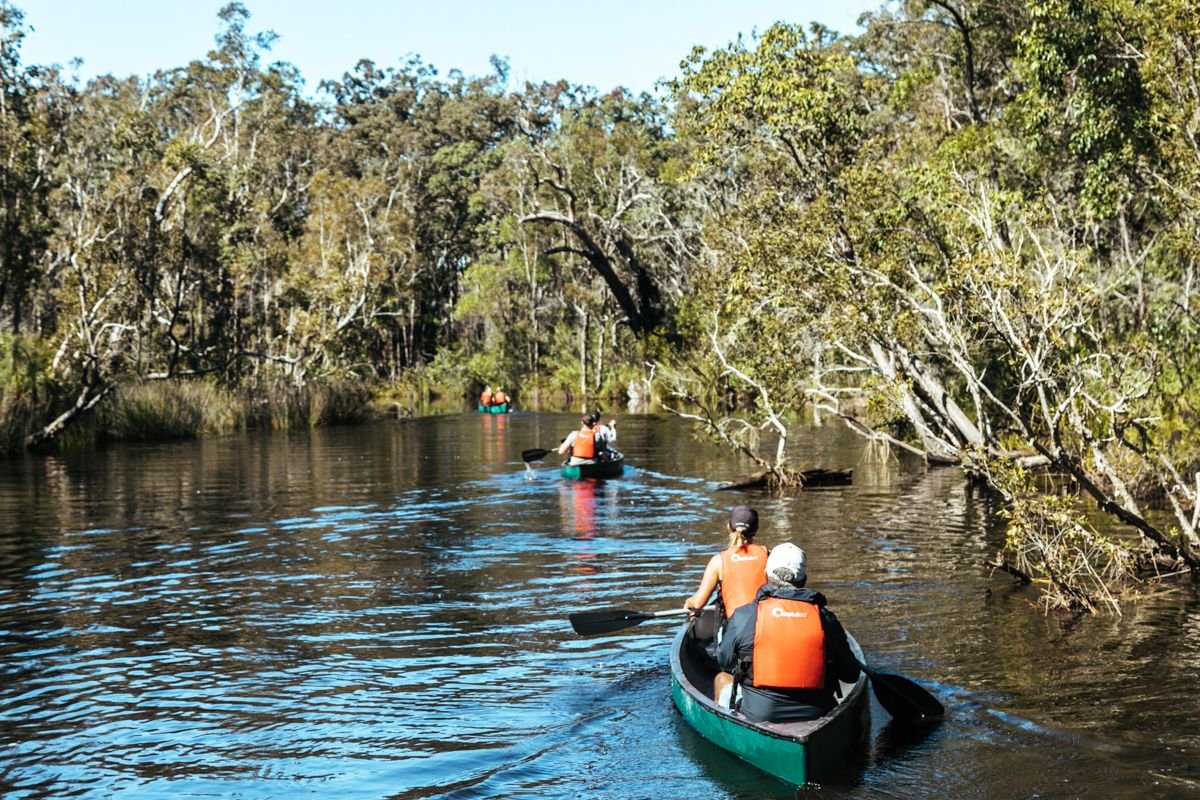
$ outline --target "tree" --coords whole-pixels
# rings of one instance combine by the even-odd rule
[[[558,226],[565,241],[545,251],[547,256],[566,255],[582,259],[603,281],[634,336],[645,338],[666,322],[666,300],[675,298],[687,284],[688,249],[694,242],[683,193],[660,179],[672,155],[660,111],[647,95],[635,100],[618,90],[608,96],[588,99],[578,107],[565,111],[557,134],[532,152],[529,167],[535,190],[536,207],[520,216],[523,223]],[[677,293],[671,298],[664,297],[664,289]]]
[[[0,0],[0,309],[6,310],[7,328],[18,334],[30,319],[30,300],[35,299],[53,221],[49,213],[49,196],[54,187],[51,170],[62,149],[60,131],[68,99],[55,71],[23,66],[20,59],[20,49],[24,34],[22,13],[5,0]]]
[[[878,19],[858,46],[877,45],[856,59],[843,41],[782,26],[768,32],[754,51],[740,44],[693,62],[680,87],[692,101],[683,130],[710,143],[701,166],[716,165],[717,181],[739,176],[740,209],[722,219],[710,241],[721,256],[714,306],[723,331],[744,330],[740,371],[776,398],[796,391],[796,374],[809,375],[808,390],[826,409],[850,418],[838,399],[866,392],[883,411],[875,425],[849,420],[870,435],[888,435],[876,425],[903,419],[905,426],[888,437],[937,461],[964,463],[1005,494],[1016,513],[1051,514],[1026,501],[1010,467],[1041,465],[1069,476],[1107,512],[1142,536],[1146,556],[1197,568],[1193,494],[1161,440],[1154,419],[1171,400],[1167,386],[1148,379],[1192,352],[1140,334],[1127,302],[1144,283],[1144,263],[1158,258],[1152,199],[1111,201],[1141,188],[1144,166],[1159,162],[1140,132],[1154,116],[1138,68],[1068,69],[1073,79],[1049,93],[1045,78],[1006,98],[998,70],[982,81],[979,64],[1046,71],[1030,61],[1035,36],[1051,30],[1055,54],[1081,58],[1098,48],[1105,64],[1132,57],[1142,36],[1129,9],[1110,3],[1036,7],[1034,26],[988,33],[995,50],[980,51],[970,7],[937,3],[909,6],[910,17]],[[930,9],[950,16],[950,29],[972,52],[960,59],[963,81],[931,81],[937,52],[877,46],[896,34],[911,43]],[[1176,530],[1163,529],[1142,507],[1130,485],[1148,474],[1176,508]],[[1033,108],[1045,119],[1077,119],[1070,106],[1081,100],[1099,116],[1045,139],[1028,124]],[[1126,163],[1125,171],[1090,181],[1080,159],[1101,164]],[[1019,24],[1022,14],[1001,8],[992,18]],[[1075,18],[1097,20],[1099,13],[1112,24],[1072,26]],[[1072,595],[1069,582],[1060,584],[1068,605],[1088,594]],[[1096,39],[1121,29],[1126,41]],[[950,124],[930,124],[935,112]]]

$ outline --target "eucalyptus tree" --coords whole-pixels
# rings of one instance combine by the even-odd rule
[[[438,349],[451,343],[454,328],[445,324],[459,295],[461,276],[477,252],[486,251],[489,221],[480,194],[481,183],[500,161],[500,148],[515,124],[510,101],[503,91],[503,73],[471,80],[455,71],[445,79],[415,57],[402,67],[382,69],[370,62],[361,62],[354,71],[324,87],[333,99],[334,124],[321,166],[335,186],[344,186],[358,198],[350,212],[360,218],[360,250],[374,260],[377,276],[363,284],[373,295],[367,310],[370,332],[366,351],[394,377],[399,371],[431,361]]]
[[[21,61],[21,47],[24,36],[23,13],[5,0],[0,0],[0,310],[4,310],[5,327],[16,335],[31,321],[30,303],[36,300],[53,220],[49,213],[49,196],[54,186],[52,167],[62,148],[62,118],[69,105],[68,91],[54,69],[24,66]]]
[[[282,270],[283,243],[296,225],[284,208],[303,183],[303,147],[292,134],[312,122],[299,99],[295,71],[283,65],[262,69],[261,56],[271,44],[271,34],[249,35],[244,28],[249,14],[237,3],[222,8],[217,47],[204,59],[142,80],[101,76],[79,92],[64,124],[64,153],[56,164],[53,213],[56,225],[50,250],[47,293],[55,324],[45,332],[56,343],[52,370],[77,388],[67,409],[28,437],[31,445],[56,435],[69,421],[94,405],[120,382],[212,374],[233,382],[242,361],[287,360],[276,352],[269,317],[275,278]]]
[[[619,89],[605,95],[578,89],[576,102],[561,109],[555,129],[547,136],[527,143],[526,162],[527,187],[519,196],[521,223],[548,230],[553,238],[541,255],[563,261],[560,269],[576,277],[564,283],[563,303],[574,310],[580,394],[592,395],[603,382],[603,353],[615,351],[619,336],[629,336],[640,354],[654,349],[657,337],[673,337],[670,313],[691,288],[691,270],[702,249],[699,233],[704,217],[693,184],[672,179],[679,169],[678,140],[667,127],[666,108],[647,94],[635,97]],[[594,339],[586,333],[592,327],[599,329]],[[637,365],[639,354],[624,360]],[[559,337],[559,352],[569,344]]]
[[[289,65],[262,65],[273,40],[273,33],[249,34],[246,29],[249,14],[237,3],[221,10],[224,27],[217,37],[217,48],[204,60],[164,74],[149,90],[151,112],[160,115],[156,121],[161,155],[154,190],[152,275],[140,282],[149,308],[145,329],[162,349],[160,363],[148,376],[159,377],[219,373],[230,383],[264,363],[281,363],[292,369],[298,361],[283,343],[285,322],[276,303],[287,267],[288,248],[298,235],[314,147],[311,131],[316,113],[300,95],[300,78]]]
[[[799,474],[787,465],[787,411],[795,406],[813,381],[813,371],[825,363],[825,339],[813,335],[814,325],[837,327],[856,291],[847,281],[816,284],[796,255],[799,248],[810,249],[831,263],[853,258],[854,165],[860,151],[871,144],[867,134],[873,124],[872,107],[881,105],[844,42],[821,28],[810,36],[800,27],[777,25],[765,33],[756,49],[741,40],[713,54],[696,50],[675,87],[680,114],[675,125],[694,145],[693,179],[708,185],[707,196],[724,200],[706,230],[706,241],[718,257],[696,279],[699,292],[680,309],[690,337],[705,342],[691,363],[695,374],[688,378],[674,371],[672,392],[701,408],[701,417],[712,430],[767,468],[778,483],[795,483]],[[732,414],[710,391],[714,385],[749,394],[749,402],[761,411],[762,420],[752,424]],[[759,454],[757,431],[769,428],[778,436],[774,457]]]
[[[1102,542],[1079,518],[1029,500],[1021,466],[1039,463],[1069,475],[1107,511],[1144,537],[1144,555],[1196,567],[1195,494],[1180,477],[1154,419],[1170,401],[1158,365],[1179,343],[1132,336],[1126,298],[1137,291],[1140,263],[1163,256],[1153,243],[1165,234],[1146,176],[1177,173],[1156,155],[1156,140],[1172,141],[1188,130],[1147,135],[1158,115],[1143,74],[1162,70],[1176,77],[1156,83],[1178,95],[1195,71],[1190,61],[1151,58],[1145,44],[1190,41],[1195,30],[1165,2],[1157,18],[1179,22],[1177,30],[1151,32],[1147,16],[1119,3],[912,4],[900,14],[874,20],[857,43],[780,25],[753,50],[740,44],[692,62],[681,86],[689,101],[685,130],[708,141],[707,161],[721,177],[743,174],[742,207],[721,221],[713,239],[722,263],[710,303],[713,349],[765,396],[788,398],[804,389],[830,410],[852,418],[838,398],[867,392],[875,418],[850,420],[871,435],[883,435],[934,460],[964,462],[1007,494],[1017,516],[1014,534],[1052,531],[1053,559],[1018,537],[1009,544],[1013,571],[1049,576],[1065,604],[1096,608],[1108,601],[1107,580],[1127,574],[1133,560],[1119,544]],[[1168,531],[1140,506],[1130,483],[1150,473],[1175,507],[1177,528]],[[1112,568],[1059,570],[1081,553]],[[749,342],[772,341],[767,358]]]

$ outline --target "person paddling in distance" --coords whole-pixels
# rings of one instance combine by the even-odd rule
[[[503,387],[497,387],[497,389],[493,396],[493,405],[506,405],[509,401]]]
[[[607,424],[599,422],[600,415],[598,411],[594,411],[596,422],[597,459],[603,461],[615,460],[622,455],[611,445],[616,441],[617,436],[615,428],[616,420],[611,418]]]
[[[753,541],[758,531],[758,513],[749,506],[739,505],[732,509],[727,523],[728,547],[710,558],[698,589],[684,604],[690,616],[694,616],[706,605],[714,591],[718,589],[718,630],[737,608],[753,601],[755,594],[766,579],[765,569],[769,550]]]
[[[490,385],[484,388],[480,398],[480,404],[485,408],[494,404],[494,395]]]
[[[571,453],[567,465],[571,466],[609,460],[615,457],[615,453],[610,444],[616,440],[615,420],[611,420],[607,426],[599,423],[600,415],[598,411],[592,411],[584,415],[581,420],[581,427],[566,436],[557,450],[560,455]]]
[[[845,630],[827,606],[823,594],[806,588],[807,560],[804,551],[788,541],[773,548],[766,562],[766,583],[758,590],[752,602],[733,612],[717,650],[717,661],[722,670],[714,679],[714,697],[727,708],[734,696],[737,710],[751,721],[787,722],[818,718],[836,706],[840,680],[851,684],[859,677],[860,665],[849,644]]]

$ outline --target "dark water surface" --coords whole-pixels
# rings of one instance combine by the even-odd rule
[[[751,470],[718,447],[692,441],[687,424],[671,418],[619,416],[620,446],[633,468],[620,481],[568,483],[546,462],[530,472],[519,459],[522,449],[553,446],[576,422],[574,414],[470,414],[299,434],[258,434],[178,444],[112,447],[95,453],[0,462],[0,797],[6,798],[789,798],[795,790],[729,758],[687,729],[670,703],[667,649],[679,617],[596,638],[576,637],[565,620],[570,611],[618,606],[654,610],[680,607],[717,549],[727,508],[748,496],[715,491],[718,482]],[[935,692],[948,708],[948,720],[919,738],[901,733],[875,705],[870,753],[844,781],[799,790],[811,798],[1200,798],[1200,599],[1187,587],[1128,608],[1124,617],[1068,620],[1042,614],[1034,597],[983,567],[1004,536],[986,499],[969,495],[956,471],[865,461],[862,440],[834,427],[802,431],[796,446],[797,464],[856,469],[854,485],[777,498],[749,495],[761,511],[763,544],[794,540],[810,553],[810,585],[821,590],[877,668],[906,674]]]

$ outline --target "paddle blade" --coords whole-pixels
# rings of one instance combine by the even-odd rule
[[[654,618],[655,614],[629,610],[605,610],[601,611],[575,612],[569,615],[569,620],[575,632],[581,635],[592,635],[616,631],[635,626],[643,621]]]
[[[538,449],[529,449],[522,452],[522,460],[527,463],[541,460],[552,451],[545,449]]]
[[[941,703],[928,691],[910,679],[899,675],[879,672],[867,669],[876,698],[882,707],[898,721],[904,723],[915,723],[940,719],[944,716],[945,710]]]

